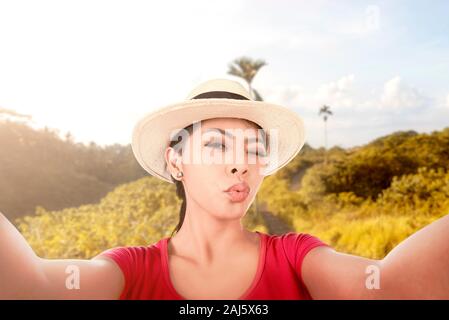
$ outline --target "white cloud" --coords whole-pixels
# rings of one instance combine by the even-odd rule
[[[292,84],[265,86],[258,87],[265,101],[276,103],[295,109],[303,113],[305,112],[315,114],[323,104],[327,104],[336,109],[352,109],[355,105],[354,101],[353,84],[355,77],[352,73],[334,81],[322,84],[317,87],[312,88],[297,84]]]
[[[395,76],[384,84],[383,92],[381,98],[381,106],[389,108],[418,108],[426,106],[428,98],[417,89],[409,86],[398,76]]]
[[[449,107],[449,93],[446,98],[446,106]]]
[[[300,106],[304,101],[304,88],[299,85],[276,85],[272,87],[268,87],[266,90],[262,91],[266,93],[263,96],[264,100],[274,103],[281,104],[287,107],[294,108]]]
[[[374,138],[398,130],[407,130],[412,129],[420,131],[428,131],[434,127],[443,127],[449,108],[443,108],[447,111],[432,108],[434,100],[423,93],[419,88],[415,88],[409,85],[399,76],[394,77],[379,86],[362,91],[359,86],[355,87],[355,74],[347,74],[339,79],[316,86],[310,87],[301,84],[297,85],[286,85],[260,88],[260,92],[264,95],[265,100],[281,104],[293,108],[305,120],[308,142],[315,146],[322,145],[323,141],[322,133],[323,127],[322,118],[318,116],[318,109],[324,103],[330,105],[334,114],[328,122],[328,128],[331,133],[329,140],[330,145],[336,144],[345,146],[359,144],[367,141],[368,137]],[[449,107],[449,96],[444,96],[444,105]]]
[[[400,113],[404,113],[405,116],[416,116],[420,110],[426,110],[432,106],[433,100],[422,92],[421,90],[413,87],[404,82],[400,76],[394,77],[385,82],[381,88],[372,88],[371,93],[362,91],[354,88],[355,78],[355,74],[348,74],[334,81],[322,84],[314,88],[310,88],[300,85],[279,85],[271,87],[262,88],[260,90],[266,101],[277,103],[293,108],[302,114],[306,113],[310,115],[315,114],[320,106],[324,104],[328,105],[341,116],[345,117],[354,118],[362,116],[369,116],[374,119],[375,117],[388,118],[392,116],[396,117]],[[445,102],[449,107],[449,94]],[[408,112],[411,110],[415,111],[412,113]]]
[[[353,102],[352,89],[354,81],[355,75],[351,74],[343,77],[338,80],[333,82],[327,83],[319,87],[316,93],[315,98],[320,104],[324,103],[332,105],[336,107],[351,107],[355,104]]]

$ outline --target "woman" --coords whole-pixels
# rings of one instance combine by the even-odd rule
[[[304,133],[301,118],[286,108],[262,102],[252,101],[249,94],[239,83],[224,79],[216,79],[205,82],[193,90],[186,101],[163,108],[144,117],[135,127],[132,145],[137,160],[150,174],[176,185],[178,194],[183,200],[176,234],[148,246],[111,248],[89,260],[50,260],[37,257],[21,235],[4,217],[0,215],[0,298],[113,299],[376,299],[392,299],[449,298],[449,216],[445,216],[422,229],[404,241],[380,261],[337,252],[314,236],[300,233],[290,233],[276,236],[258,232],[250,232],[242,227],[241,221],[252,202],[265,176],[272,174],[284,166],[297,155],[304,143]]]

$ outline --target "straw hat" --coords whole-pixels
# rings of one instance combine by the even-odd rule
[[[237,81],[226,79],[213,79],[200,84],[191,91],[186,100],[160,108],[145,115],[134,127],[132,138],[132,150],[139,164],[150,174],[173,184],[170,173],[167,169],[164,154],[171,141],[171,136],[174,131],[182,129],[198,121],[213,118],[222,117],[243,118],[256,123],[267,132],[276,132],[276,161],[271,161],[265,175],[271,175],[292,160],[298,153],[304,144],[305,140],[305,133],[302,119],[294,112],[287,108],[279,105],[253,100],[247,89]]]

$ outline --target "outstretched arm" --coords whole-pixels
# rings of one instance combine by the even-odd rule
[[[329,247],[318,247],[310,251],[304,259],[302,266],[302,277],[313,299],[449,299],[449,214],[420,229],[397,246],[382,260],[374,260],[337,252]],[[377,284],[374,277],[379,277]]]
[[[449,214],[423,228],[412,235],[393,249],[383,260],[382,274],[384,279],[384,297],[388,299],[396,298],[405,299],[449,299]]]
[[[120,269],[114,262],[108,259],[97,257],[90,260],[62,259],[44,259],[37,256],[17,229],[0,213],[0,299],[117,299],[124,286],[124,279]],[[78,277],[79,281],[71,281],[71,276]]]

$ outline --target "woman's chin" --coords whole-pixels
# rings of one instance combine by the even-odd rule
[[[217,216],[219,219],[228,220],[233,220],[240,219],[244,217],[246,212],[246,208],[242,204],[240,207],[233,204],[230,205],[225,207],[218,211]]]

